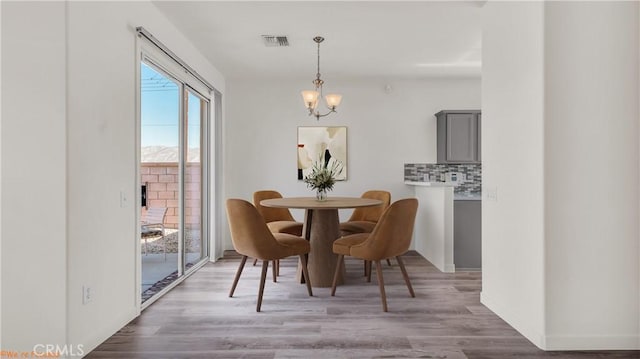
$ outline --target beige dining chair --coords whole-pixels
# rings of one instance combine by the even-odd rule
[[[289,210],[285,208],[274,208],[262,206],[260,202],[267,199],[282,198],[282,196],[278,191],[272,190],[263,190],[254,192],[253,197],[253,202],[258,211],[264,218],[270,231],[273,233],[286,233],[302,237],[303,223],[295,221]],[[279,261],[275,262],[276,275],[279,275]],[[253,265],[255,266],[258,259],[254,259]]]
[[[309,296],[313,296],[309,277],[305,254],[309,254],[310,246],[308,241],[300,237],[284,233],[272,233],[267,226],[263,218],[258,211],[250,202],[240,199],[228,199],[226,203],[227,215],[234,249],[242,256],[241,262],[235,276],[229,295],[232,298],[248,256],[262,260],[262,269],[256,311],[260,313],[266,277],[269,261],[274,261],[291,256],[299,256],[302,270]]]
[[[387,304],[382,271],[381,260],[395,257],[400,267],[411,297],[416,297],[401,256],[408,251],[411,241],[418,204],[417,198],[410,198],[397,201],[386,209],[371,234],[361,233],[343,237],[333,242],[333,252],[338,255],[332,288],[331,295],[335,296],[337,283],[345,255],[350,256],[371,262],[375,262],[378,282],[383,307],[383,311],[387,312]]]
[[[340,228],[341,236],[346,236],[361,233],[371,233],[376,225],[381,215],[389,206],[391,202],[391,196],[390,192],[381,190],[370,190],[362,194],[360,198],[376,199],[381,201],[384,203],[379,206],[356,208],[348,220],[348,221],[340,223]],[[364,274],[370,279],[370,274],[371,264],[366,261],[364,263]],[[387,258],[387,264],[391,267],[391,262]]]
[[[383,212],[385,211],[390,204],[391,200],[391,196],[390,192],[381,190],[370,190],[362,194],[360,198],[374,199],[382,201],[383,205],[377,206],[356,208],[353,212],[349,219],[345,222],[340,223],[340,231],[343,236],[360,233],[371,233]]]
[[[262,206],[260,202],[267,199],[282,198],[282,196],[279,192],[272,190],[263,190],[254,192],[253,197],[253,202],[258,211],[264,218],[270,231],[274,233],[286,233],[298,236],[302,236],[303,223],[295,221],[289,210],[285,208],[274,208]]]

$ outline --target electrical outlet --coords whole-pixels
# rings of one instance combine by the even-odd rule
[[[94,295],[93,291],[91,287],[86,285],[83,285],[83,293],[82,300],[85,305],[93,301],[93,297]]]

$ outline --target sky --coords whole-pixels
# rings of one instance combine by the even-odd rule
[[[178,130],[179,118],[179,87],[177,83],[144,63],[141,63],[141,119],[142,123],[141,142],[142,147],[156,146],[177,147],[179,138]],[[200,102],[198,97],[189,92],[188,99],[188,116],[189,130],[188,143],[190,148],[196,148],[200,146]]]

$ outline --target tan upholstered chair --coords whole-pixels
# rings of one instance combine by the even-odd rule
[[[335,295],[337,281],[345,255],[351,256],[376,263],[376,272],[384,311],[387,311],[386,297],[382,272],[381,260],[396,257],[411,297],[415,297],[414,292],[401,257],[409,248],[412,236],[418,204],[417,198],[401,199],[392,204],[382,215],[374,230],[369,234],[357,234],[343,237],[333,242],[333,252],[338,254],[338,259],[331,294]]]
[[[232,297],[248,256],[262,260],[262,271],[256,311],[260,311],[268,266],[268,261],[274,261],[291,256],[299,256],[304,277],[309,295],[313,295],[307,269],[305,254],[309,254],[310,248],[309,242],[302,238],[287,233],[271,233],[265,223],[264,219],[251,203],[241,199],[228,199],[226,204],[227,210],[227,215],[234,247],[237,252],[243,256],[228,297]]]
[[[270,231],[273,233],[285,233],[297,236],[302,236],[303,224],[304,223],[296,222],[288,209],[284,208],[277,208],[265,207],[260,204],[260,201],[267,199],[282,198],[282,196],[279,192],[271,190],[254,191],[253,198],[253,202],[258,211],[264,218]],[[276,261],[274,266],[278,275],[279,275],[279,261]],[[253,263],[254,267],[257,262],[256,258]]]
[[[366,207],[356,208],[347,222],[340,223],[340,228],[341,236],[346,236],[361,233],[371,233],[376,225],[383,212],[389,207],[391,200],[391,194],[387,191],[375,190],[371,190],[362,194],[362,198],[382,200],[383,204],[379,206]],[[370,280],[370,269],[371,263],[365,261],[365,274]],[[387,263],[390,267],[391,263],[388,258]]]
[[[343,236],[360,233],[371,233],[383,212],[385,211],[390,204],[391,199],[391,195],[388,191],[372,190],[362,194],[361,198],[376,199],[383,202],[382,206],[377,206],[356,208],[347,222],[340,223],[340,231]]]
[[[255,191],[253,197],[253,202],[258,211],[264,218],[270,231],[274,233],[286,233],[298,236],[302,236],[303,223],[295,221],[289,210],[285,208],[277,208],[265,207],[260,204],[260,201],[267,199],[282,198],[282,196],[279,192],[271,190]]]

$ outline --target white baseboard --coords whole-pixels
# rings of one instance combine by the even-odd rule
[[[544,337],[540,332],[529,326],[517,322],[512,319],[517,316],[511,311],[497,304],[499,302],[491,300],[490,296],[483,290],[481,293],[481,303],[510,325],[527,339],[539,348],[544,350]]]
[[[456,270],[455,264],[445,264],[443,273],[444,272],[447,273],[454,273]]]
[[[621,335],[599,336],[562,336],[544,335],[529,327],[513,320],[517,316],[509,310],[498,305],[496,301],[491,300],[491,297],[483,291],[481,294],[481,303],[497,315],[540,349],[547,351],[582,350],[640,350],[640,335]]]
[[[139,315],[136,308],[134,307],[125,313],[123,313],[116,318],[112,318],[107,325],[103,325],[103,328],[97,332],[93,331],[83,333],[85,338],[74,339],[70,340],[72,345],[82,344],[84,353],[83,356],[87,355],[105,341]]]
[[[640,336],[628,335],[619,335],[615,336],[545,336],[545,350],[640,350]]]

